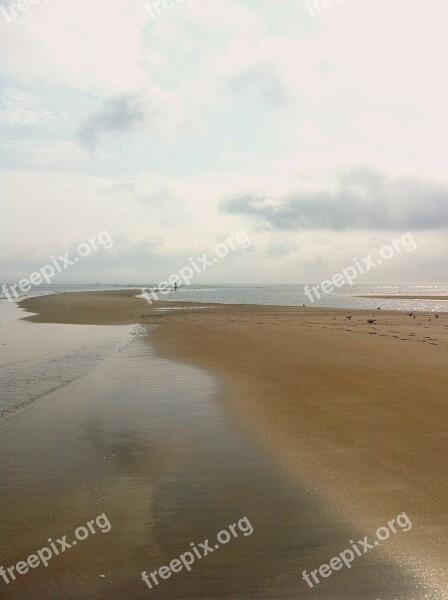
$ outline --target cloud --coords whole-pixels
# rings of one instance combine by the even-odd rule
[[[128,132],[136,129],[144,123],[145,117],[145,109],[139,98],[130,94],[105,100],[100,109],[92,113],[81,128],[79,132],[79,136],[83,144],[88,147],[96,146],[98,139],[100,135],[107,132],[118,133]]]
[[[188,135],[197,129],[199,121],[193,113],[180,106],[174,96],[154,86],[145,92],[131,92],[107,98],[103,102],[100,108],[92,113],[85,121],[77,133],[83,146],[90,149],[95,147],[103,136],[109,134],[122,134],[140,131],[148,131],[158,138],[166,139],[177,133]]]
[[[49,2],[42,1],[23,13],[8,27],[2,27],[2,35],[0,39],[0,53],[10,58],[2,63],[2,70],[14,77],[24,78],[28,81],[38,80],[87,90],[93,88],[123,90],[143,84],[146,80],[145,66],[154,62],[154,52],[148,51],[142,38],[142,30],[148,18],[143,1],[113,0],[97,0],[93,3],[74,2],[70,0],[58,0]]]
[[[288,256],[296,253],[300,250],[301,246],[295,239],[292,239],[286,235],[276,233],[270,238],[267,248],[267,254],[275,257],[279,257]]]
[[[297,41],[286,37],[280,39],[261,32],[258,37],[251,39],[244,38],[230,40],[224,53],[215,60],[208,70],[216,73],[223,83],[223,90],[240,100],[252,100],[258,103],[265,103],[269,109],[292,105],[303,97],[303,76],[310,73],[306,65],[307,58],[301,51],[301,47]],[[310,79],[308,75],[307,84],[310,85]]]
[[[19,162],[23,168],[43,168],[47,169],[52,167],[64,165],[80,165],[88,160],[84,152],[75,143],[66,141],[53,141],[38,139],[29,139],[25,146],[21,140],[7,141],[0,143],[0,158],[5,164],[6,158]]]
[[[41,99],[30,93],[24,91],[15,87],[10,87],[2,92],[0,107],[1,111],[0,116],[0,125],[7,125],[15,127],[23,127],[36,126],[54,119],[52,111],[47,110],[45,104]]]
[[[281,78],[275,70],[273,66],[266,63],[260,63],[247,69],[242,73],[234,77],[230,78],[227,84],[229,90],[238,95],[251,98],[255,100],[261,100],[271,105],[281,106],[287,104],[287,92]]]
[[[411,178],[392,178],[368,168],[356,168],[339,176],[334,186],[319,190],[300,190],[279,198],[273,199],[259,194],[247,193],[229,199],[221,204],[221,209],[230,214],[248,215],[273,230],[299,230],[324,229],[337,231],[352,230],[436,230],[448,227],[448,185]]]

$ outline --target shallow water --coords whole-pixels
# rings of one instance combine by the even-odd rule
[[[302,598],[386,600],[423,598],[414,581],[383,560],[379,549],[357,560],[351,570],[341,570],[311,591],[301,577],[301,571],[315,569],[348,547],[350,539],[361,539],[366,532],[350,531],[324,512],[317,499],[282,476],[275,462],[245,438],[219,398],[222,392],[216,380],[201,370],[158,357],[144,338],[136,338],[120,352],[109,357],[86,376],[53,393],[0,426],[0,472],[1,490],[0,565],[10,566],[44,546],[48,537],[73,536],[74,529],[104,512],[113,526],[110,532],[89,537],[82,544],[53,559],[47,569],[37,568],[7,587],[0,579],[0,597],[15,600],[39,598],[89,599],[204,598],[241,600]],[[214,547],[217,533],[246,516],[253,527],[253,535],[237,537],[193,565],[191,572],[180,572],[150,591],[141,580],[141,572],[157,570],[208,537]]]
[[[109,355],[121,348],[131,339],[131,332],[136,328],[128,327],[113,327],[43,324],[35,324],[20,320],[27,315],[16,303],[2,302],[0,308],[0,418],[8,416],[48,393],[61,387],[86,374]]]
[[[411,285],[394,286],[388,285],[365,285],[347,286],[332,294],[326,295],[322,293],[320,300],[313,296],[313,303],[305,293],[303,285],[235,286],[202,286],[180,287],[177,293],[172,292],[161,298],[167,300],[240,304],[257,304],[289,306],[308,306],[338,308],[367,309],[377,309],[379,305],[384,310],[391,310],[444,312],[448,311],[448,301],[384,299],[361,298],[357,295],[405,295],[448,295],[448,286],[436,285],[429,286]]]

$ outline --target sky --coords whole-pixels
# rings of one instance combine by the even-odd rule
[[[250,238],[251,247],[238,249],[198,276],[194,283],[296,283],[321,281],[409,232],[417,245],[413,252],[401,252],[358,282],[447,282],[448,180],[446,161],[448,154],[448,90],[444,69],[448,48],[446,0],[415,2],[403,0],[211,0],[33,0],[21,11],[12,0],[0,0],[0,282],[14,282],[48,263],[51,257],[74,252],[79,244],[106,230],[114,241],[112,248],[100,248],[56,277],[56,282],[148,283],[160,281],[243,229]]]

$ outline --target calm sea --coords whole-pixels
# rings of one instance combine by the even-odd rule
[[[242,304],[267,304],[293,306],[311,305],[310,299],[305,295],[304,284],[291,285],[202,285],[180,286],[177,292],[172,292],[160,297],[166,300]],[[448,285],[427,285],[409,284],[403,285],[371,284],[349,286],[339,289],[337,293],[329,295],[322,295],[322,299],[314,302],[315,306],[339,308],[377,308],[380,304],[383,309],[406,310],[443,311],[448,309],[448,301],[402,300],[382,300],[355,297],[359,295],[380,294],[422,295],[434,296],[439,295],[448,295]],[[154,287],[155,283],[134,283],[127,285],[90,285],[74,284],[35,286],[28,295],[23,294],[21,298],[32,296],[56,293],[64,293],[76,291],[92,291],[148,287]],[[5,295],[0,292],[0,300],[5,299]],[[0,302],[0,307],[5,303]]]

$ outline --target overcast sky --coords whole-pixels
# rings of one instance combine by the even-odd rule
[[[11,2],[4,0],[0,21],[0,281],[13,282],[49,262],[49,257],[68,252],[100,231],[107,230],[114,240],[114,248],[100,250],[69,269],[59,281],[86,282],[154,282],[165,278],[242,228],[252,238],[252,248],[235,253],[197,277],[196,282],[297,283],[324,279],[390,241],[410,231],[418,245],[416,251],[398,255],[359,282],[446,282],[448,215],[448,88],[446,78],[448,3],[444,0],[335,0],[333,7],[309,10],[301,0],[170,0],[168,9],[143,0],[35,0],[26,12],[5,10]]]

